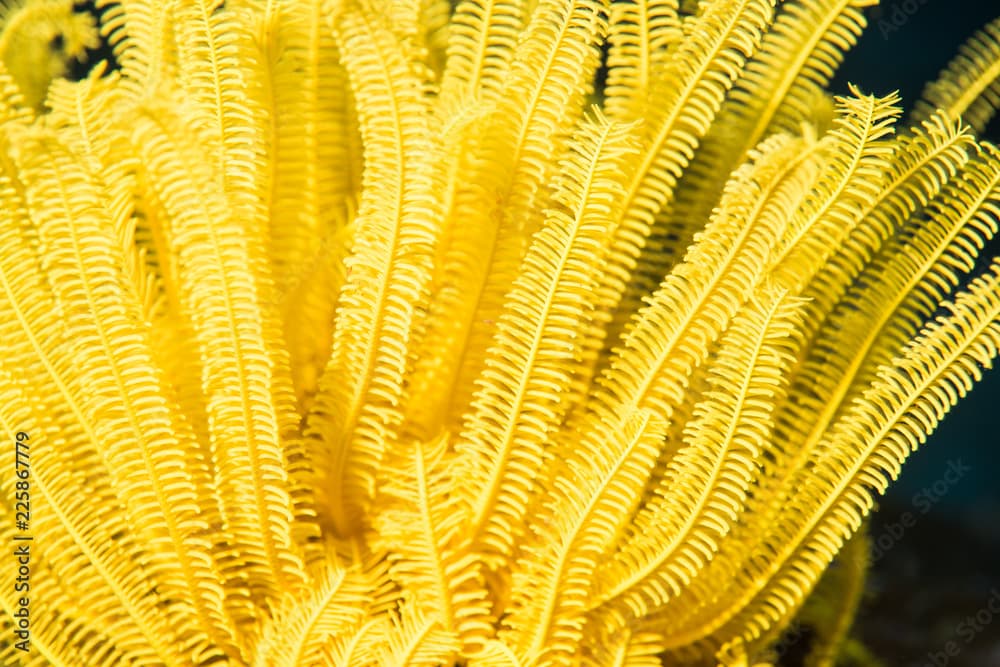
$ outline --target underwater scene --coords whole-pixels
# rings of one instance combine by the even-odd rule
[[[1000,460],[995,416],[1000,400],[1000,1],[974,0],[0,0],[0,667],[1000,667]]]

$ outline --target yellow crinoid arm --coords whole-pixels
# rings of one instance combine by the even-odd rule
[[[478,654],[488,642],[493,633],[491,604],[480,573],[482,560],[463,546],[469,512],[460,492],[452,453],[448,448],[447,437],[431,443],[414,442],[404,458],[389,464],[384,500],[373,519],[375,534],[371,541],[390,552],[390,571],[395,580],[436,620],[439,630],[458,641],[462,656]]]
[[[560,208],[550,209],[547,226],[536,234],[512,288],[508,293],[471,406],[455,445],[470,482],[471,540],[475,548],[509,558],[529,508],[526,499],[543,464],[543,447],[569,408],[559,393],[579,372],[580,349],[573,342],[588,327],[592,313],[586,301],[603,270],[607,247],[608,220],[620,208],[623,173],[636,152],[630,126],[609,122],[600,117],[583,122],[574,138],[571,156],[562,162],[563,175],[553,196]]]
[[[441,81],[442,97],[477,98],[490,103],[497,97],[514,56],[517,42],[525,21],[525,3],[520,0],[463,0],[455,5],[447,41],[447,59]]]
[[[256,604],[265,605],[285,590],[296,590],[305,584],[299,529],[309,524],[292,521],[295,508],[287,456],[301,438],[292,401],[287,354],[282,346],[274,305],[262,298],[269,293],[268,277],[256,236],[234,218],[219,175],[201,158],[207,146],[189,122],[164,106],[143,108],[134,119],[132,140],[147,187],[146,196],[159,204],[169,253],[177,267],[176,287],[179,311],[190,326],[187,334],[196,350],[197,379],[207,415],[207,432],[223,514],[239,557],[228,564],[251,574],[246,580],[233,579],[229,582]]]
[[[612,3],[609,20],[607,79],[603,93],[605,110],[611,119],[629,121],[642,117],[645,112],[649,94],[656,79],[664,74],[664,68],[669,61],[670,52],[683,36],[677,0],[632,0]]]
[[[484,121],[479,153],[469,180],[472,193],[460,191],[454,216],[473,233],[472,240],[457,248],[454,260],[464,264],[464,280],[470,287],[441,317],[458,321],[461,328],[450,362],[447,390],[452,397],[448,418],[459,419],[476,390],[475,382],[484,368],[494,329],[504,307],[504,300],[533,236],[544,224],[545,211],[552,205],[550,184],[566,151],[566,140],[583,115],[586,99],[593,88],[593,74],[599,62],[600,43],[607,31],[607,5],[600,0],[541,0],[525,27],[499,98]]]
[[[141,99],[177,75],[177,60],[176,37],[170,17],[171,3],[155,2],[148,0],[96,0],[95,6],[102,11],[100,32],[111,48],[115,58],[120,65],[122,76],[121,92],[135,99]]]
[[[773,3],[766,0],[703,3],[700,13],[686,19],[682,37],[670,46],[659,74],[649,79],[649,89],[644,93],[647,112],[643,118],[641,151],[634,174],[627,187],[624,208],[614,221],[612,245],[622,251],[598,288],[596,308],[600,322],[583,345],[593,374],[601,350],[616,344],[625,324],[640,306],[642,297],[654,290],[668,269],[654,260],[647,263],[645,250],[657,215],[675,199],[677,183],[690,163],[701,140],[707,133],[728,91],[743,74],[747,59],[757,51],[766,27],[773,18]],[[644,289],[631,289],[640,283]]]
[[[317,479],[322,518],[342,536],[357,534],[375,493],[375,478],[390,443],[395,439],[401,418],[400,404],[407,367],[407,352],[418,310],[425,308],[433,252],[439,232],[432,193],[427,106],[420,81],[409,68],[408,54],[378,15],[362,6],[348,5],[335,21],[335,34],[358,104],[358,114],[365,153],[362,192],[345,279],[336,310],[332,351],[309,416],[308,436]]]
[[[665,645],[678,648],[694,643],[740,636],[749,641],[784,621],[796,610],[841,546],[857,529],[874,504],[873,493],[883,493],[889,482],[897,477],[904,459],[922,442],[959,398],[963,397],[1000,351],[1000,264],[995,260],[987,274],[973,280],[968,288],[945,306],[949,315],[938,318],[908,344],[902,356],[883,366],[865,394],[828,431],[822,447],[816,450],[810,465],[799,474],[795,486],[800,492],[782,509],[763,543],[746,553],[731,585],[739,591],[735,596],[716,597],[711,603],[692,610],[666,634]]]
[[[47,545],[47,566],[61,575],[54,597],[76,598],[80,610],[69,623],[82,634],[89,627],[111,630],[109,638],[96,640],[91,652],[97,662],[113,645],[138,657],[181,666],[183,647],[205,647],[226,636],[219,606],[219,582],[203,544],[185,542],[185,538],[207,527],[197,519],[199,493],[191,482],[167,473],[178,464],[195,473],[198,458],[179,418],[165,399],[160,378],[150,359],[148,343],[133,317],[139,303],[115,268],[120,247],[92,199],[95,190],[57,141],[44,134],[30,138],[41,149],[23,155],[24,163],[13,164],[4,145],[0,246],[0,307],[5,356],[2,426],[6,439],[23,430],[32,438],[31,465],[32,510],[29,522],[34,537]],[[171,586],[174,593],[201,606],[203,624],[164,618],[144,591],[158,585]],[[53,655],[62,660],[76,659],[75,648],[54,636],[57,616],[40,617],[40,633]],[[158,567],[135,568],[151,554],[162,553]],[[179,508],[168,507],[165,502],[172,491],[184,499]],[[41,247],[52,250],[51,260],[41,262]],[[188,579],[178,576],[187,567]]]
[[[16,83],[25,105],[38,110],[43,104],[51,80],[65,75],[70,60],[83,60],[86,50],[98,47],[98,34],[92,18],[89,14],[75,11],[73,3],[67,0],[45,0],[32,2],[17,2],[0,6],[0,62]]]
[[[689,584],[737,521],[764,456],[769,454],[772,414],[787,390],[786,377],[801,343],[796,334],[803,301],[764,288],[736,316],[723,336],[704,392],[684,430],[681,448],[669,461],[662,480],[627,528],[627,535],[599,582],[591,607],[602,605],[601,613],[612,622],[621,623],[630,617],[640,618],[669,603]]]
[[[914,111],[915,119],[922,120],[927,118],[939,108],[952,120],[962,119],[977,132],[982,132],[1000,107],[1000,18],[988,24],[969,39],[961,48],[958,54],[941,73],[938,80],[928,84]]]
[[[822,126],[826,103],[823,93],[848,48],[855,43],[866,23],[861,4],[855,0],[791,0],[780,3],[773,23],[763,37],[760,48],[746,64],[743,76],[738,78],[684,175],[675,206],[657,215],[654,238],[676,228],[694,231],[707,219],[730,172],[745,160],[748,151],[771,133],[778,131],[798,133],[804,121]],[[681,247],[655,260],[665,271],[670,255],[677,256]],[[690,236],[681,230],[679,242],[683,243]]]

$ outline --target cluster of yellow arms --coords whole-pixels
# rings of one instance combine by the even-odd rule
[[[983,27],[904,121],[895,95],[830,97],[823,89],[866,22],[858,0],[431,0],[125,0],[102,2],[99,26],[65,0],[15,0],[0,12],[0,530],[5,554],[0,570],[0,664],[29,666],[484,667],[779,665],[787,629],[809,626],[808,666],[833,665],[839,650],[866,655],[848,633],[865,571],[864,518],[906,458],[991,364],[1000,346],[1000,259],[975,262],[1000,219],[1000,150],[978,137],[1000,102],[1000,21]],[[118,62],[68,82],[65,67],[102,42]]]

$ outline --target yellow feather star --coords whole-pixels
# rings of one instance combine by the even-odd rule
[[[1000,349],[1000,259],[976,273],[976,257],[1000,221],[1000,149],[976,137],[1000,103],[1000,23],[985,27],[931,87],[910,125],[899,123],[898,98],[853,94],[832,100],[822,89],[866,22],[858,0],[612,0],[174,0],[105,0],[99,27],[118,61],[74,83],[62,78],[68,60],[97,45],[94,24],[64,0],[25,0],[0,12],[0,536],[14,554],[0,570],[0,664],[5,666],[518,667],[776,664],[782,632],[811,622],[816,628],[809,665],[832,665],[860,596],[867,558],[863,522],[904,461],[992,363]],[[606,44],[607,85],[594,88]]]

